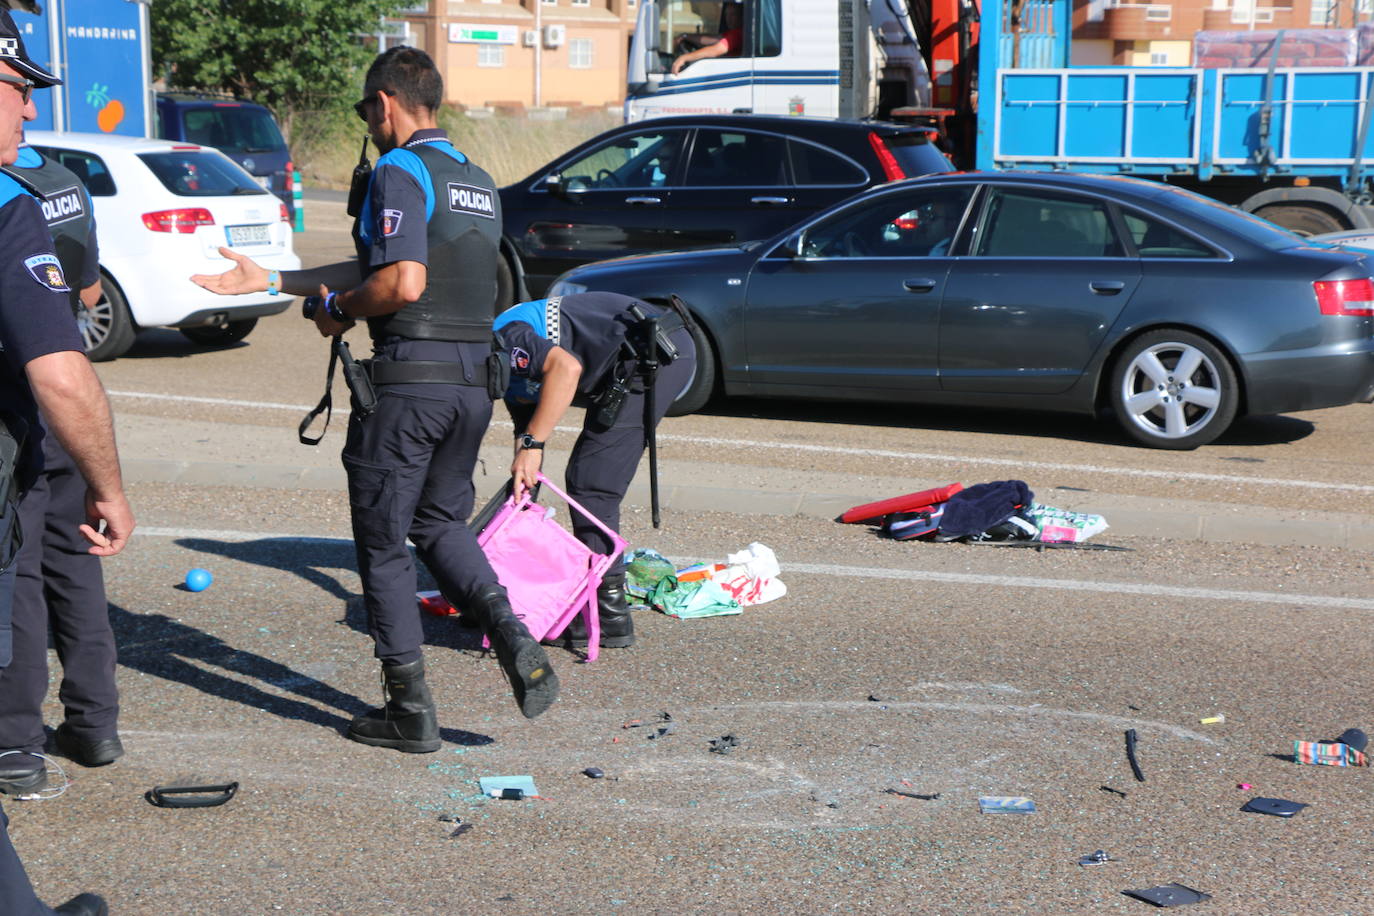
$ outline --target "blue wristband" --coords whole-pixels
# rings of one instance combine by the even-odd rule
[[[330,318],[339,323],[346,323],[351,320],[342,310],[337,303],[337,292],[330,291],[323,302],[323,307]]]
[[[274,296],[278,295],[280,291],[281,279],[280,271],[274,270],[268,271],[267,291],[268,295]]]

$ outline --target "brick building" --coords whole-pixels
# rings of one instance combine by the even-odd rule
[[[618,106],[623,101],[628,45],[638,10],[637,0],[432,0],[411,4],[397,15],[390,36],[429,52],[444,78],[447,101],[466,108],[592,107]]]
[[[1073,0],[1073,65],[1191,66],[1193,62],[1193,43],[1196,32],[1351,29],[1374,18],[1374,0],[1148,0]]]

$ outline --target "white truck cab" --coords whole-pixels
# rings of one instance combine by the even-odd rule
[[[863,118],[904,106],[928,106],[931,82],[904,6],[892,0],[746,0],[742,2],[743,40],[738,52],[691,61],[673,75],[673,61],[704,41],[709,42],[725,31],[725,6],[738,0],[643,0],[631,43],[625,107],[626,121],[666,115],[710,113],[748,113]]]

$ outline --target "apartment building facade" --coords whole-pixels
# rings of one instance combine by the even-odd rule
[[[444,78],[447,102],[464,108],[607,107],[623,102],[628,45],[638,10],[637,0],[429,0],[408,5],[387,25],[387,45],[402,41],[430,53]]]
[[[1308,29],[1351,29],[1374,18],[1374,0],[1073,0],[1073,65],[1188,66],[1192,65],[1194,35],[1199,31],[1262,31]]]

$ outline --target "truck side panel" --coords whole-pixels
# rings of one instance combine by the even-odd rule
[[[979,154],[980,168],[1058,168],[1089,172],[1189,176],[1205,181],[1221,175],[1265,180],[1285,176],[1345,178],[1352,164],[1362,114],[1374,91],[1374,68],[1231,70],[1108,67],[1004,70],[997,73],[993,103],[982,115],[993,120]],[[1374,133],[1364,143],[1363,158],[1374,158]]]

